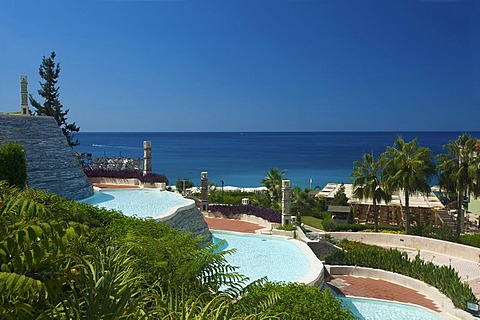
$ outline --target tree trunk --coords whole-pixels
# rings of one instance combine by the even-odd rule
[[[407,235],[410,233],[410,216],[409,197],[409,191],[407,190],[405,190],[405,227],[405,231]]]
[[[377,205],[375,199],[373,201],[374,220],[374,232],[378,232],[378,212]]]
[[[461,189],[459,189],[457,209],[457,221],[456,232],[457,238],[462,233],[463,229],[464,220],[463,207],[463,198],[464,200],[463,190]]]

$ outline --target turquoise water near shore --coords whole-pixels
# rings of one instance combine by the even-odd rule
[[[418,136],[420,145],[428,147],[436,154],[444,152],[443,147],[449,140],[455,139],[464,132],[243,132],[204,132],[200,133],[184,132],[144,132],[105,132],[99,133],[81,132],[75,135],[82,143],[75,151],[91,153],[97,157],[143,157],[143,140],[152,141],[152,164],[154,172],[165,174],[173,185],[177,179],[187,178],[193,181],[196,185],[200,185],[200,172],[205,171],[209,172],[209,180],[220,187],[222,179],[226,186],[257,187],[268,170],[273,167],[286,171],[285,177],[291,179],[292,184],[308,188],[312,178],[312,187],[318,186],[323,187],[327,182],[349,183],[354,161],[360,160],[364,152],[380,155],[388,145],[393,145],[395,138],[399,135],[408,141]],[[468,132],[476,137],[480,137],[480,132]]]

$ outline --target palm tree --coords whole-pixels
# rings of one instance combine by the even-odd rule
[[[279,172],[277,168],[273,168],[267,172],[267,176],[263,179],[261,180],[261,184],[265,186],[269,191],[272,201],[274,205],[279,205],[280,201],[281,201],[282,191],[282,182],[285,172],[286,171]]]
[[[383,200],[387,202],[391,200],[391,195],[384,190],[381,183],[381,179],[379,175],[382,169],[382,163],[379,161],[375,162],[373,155],[367,154],[363,154],[363,161],[355,161],[353,172],[351,176],[354,180],[353,187],[353,196],[360,199],[364,199],[371,198],[373,201],[374,223],[374,231],[378,233],[378,211],[377,204]]]
[[[419,192],[427,194],[431,191],[429,183],[430,178],[436,174],[435,166],[432,160],[431,149],[418,146],[418,137],[407,143],[401,137],[397,137],[394,147],[389,146],[381,157],[385,164],[382,176],[382,182],[387,189],[392,193],[403,189],[405,196],[405,232],[409,235],[410,219],[410,211],[409,198],[412,193]]]
[[[477,197],[480,193],[480,157],[479,152],[480,148],[476,138],[464,132],[457,140],[452,140],[445,146],[447,153],[438,155],[438,160],[439,181],[440,187],[449,192],[454,192],[458,195],[457,202],[458,207],[457,224],[456,232],[458,237],[463,230],[464,224],[463,202],[465,197],[472,196]]]

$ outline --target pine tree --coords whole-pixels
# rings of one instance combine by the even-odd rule
[[[41,116],[50,116],[54,117],[58,125],[67,139],[69,145],[74,146],[79,145],[78,138],[74,140],[74,136],[73,132],[77,132],[81,129],[76,126],[75,122],[71,123],[67,123],[67,116],[69,109],[64,110],[63,106],[59,99],[59,88],[57,84],[60,71],[60,64],[54,61],[56,55],[53,51],[48,59],[44,56],[41,64],[39,68],[39,75],[44,80],[43,84],[40,80],[41,89],[38,90],[38,94],[45,99],[43,105],[35,100],[31,94],[29,97],[30,103],[36,110],[35,114]]]

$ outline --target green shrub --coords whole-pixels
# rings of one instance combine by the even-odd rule
[[[454,305],[459,308],[465,309],[467,302],[477,301],[477,300],[467,282],[462,282],[457,272],[450,266],[440,266],[430,262],[422,260],[418,254],[413,260],[410,260],[406,252],[401,252],[396,249],[386,249],[357,242],[352,242],[344,240],[336,243],[345,250],[335,252],[326,258],[326,263],[334,265],[347,265],[374,268],[398,273],[424,282],[435,287],[441,292],[451,299]]]
[[[289,231],[293,231],[297,229],[298,228],[294,225],[291,224],[287,225],[280,225],[276,227],[276,229],[281,230]]]
[[[0,180],[6,180],[9,185],[18,187],[23,189],[26,185],[27,181],[27,177],[26,162],[25,154],[20,144],[13,143],[9,143],[0,147]]]
[[[341,231],[360,232],[365,231],[370,232],[370,230],[374,230],[374,226],[373,225],[351,224],[345,224],[335,223],[334,226],[334,231]],[[391,231],[395,233],[399,232],[403,232],[403,227],[386,225],[382,225],[378,227],[380,232],[381,229],[384,233],[385,232]]]
[[[261,286],[254,286],[248,290],[246,294],[239,301],[237,307],[241,308],[245,305],[254,305],[273,294],[277,297],[276,301],[269,306],[265,313],[270,316],[281,314],[280,319],[289,320],[304,320],[319,319],[340,320],[357,319],[349,310],[342,308],[341,302],[334,297],[332,293],[327,290],[321,291],[317,288],[303,284],[295,283],[289,283],[285,284],[279,283],[267,283]]]

